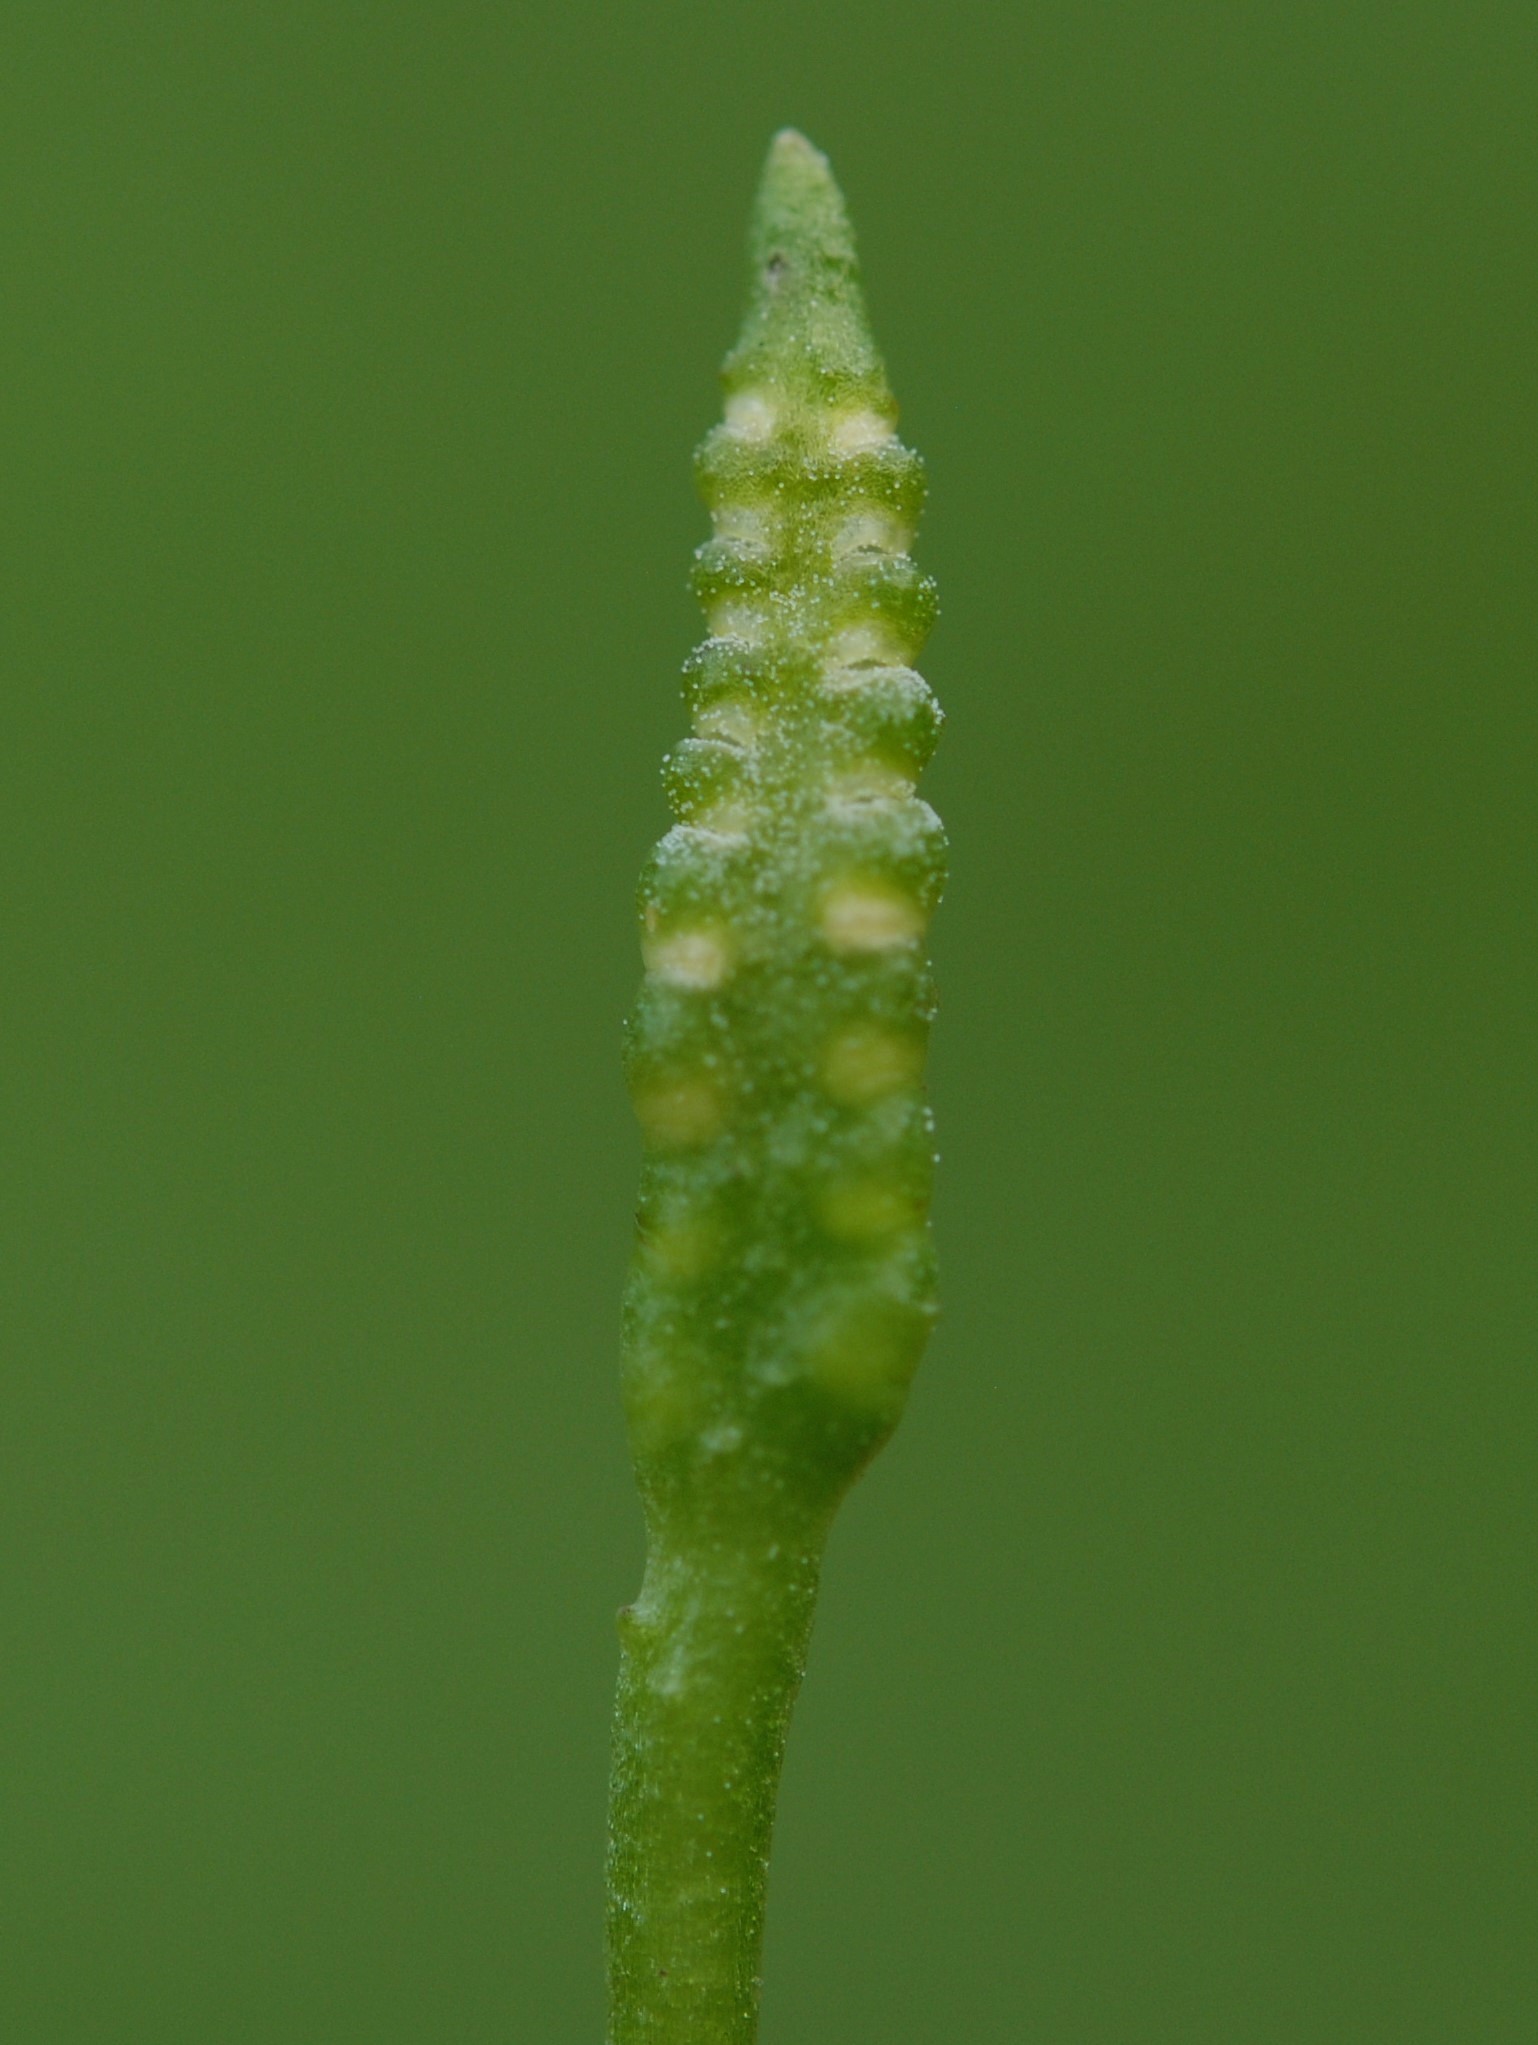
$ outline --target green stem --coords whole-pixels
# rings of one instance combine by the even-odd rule
[[[622,1657],[616,1720],[609,1872],[609,1929],[614,2045],[749,2045],[756,2032],[767,1866],[778,1782],[791,1708],[802,1676],[817,1586],[823,1528],[806,1527],[802,1540],[785,1544],[727,1538],[706,1545],[653,1545],[639,1599],[622,1617]]]

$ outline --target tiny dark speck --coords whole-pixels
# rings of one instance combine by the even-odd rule
[[[788,266],[787,258],[781,253],[777,252],[769,257],[765,265],[764,274],[766,283],[772,288],[778,285]]]

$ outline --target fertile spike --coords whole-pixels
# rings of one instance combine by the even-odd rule
[[[842,1492],[895,1425],[935,1311],[928,1209],[934,1147],[921,1076],[933,995],[922,939],[943,882],[944,834],[913,785],[937,738],[941,713],[912,663],[934,619],[934,589],[907,554],[923,496],[922,464],[894,436],[896,410],[867,323],[848,218],[826,158],[791,129],[773,141],[753,216],[747,320],[724,369],[725,415],[696,458],[715,534],[697,550],[693,581],[711,633],[685,667],[693,729],[664,764],[675,823],[649,860],[639,893],[645,977],[628,1029],[627,1071],[646,1149],[627,1313],[624,1393],[651,1543],[643,1592],[624,1617],[610,1868],[614,2045],[740,2045],[754,2034],[765,1864],[784,1732],[801,1670],[825,1531]]]

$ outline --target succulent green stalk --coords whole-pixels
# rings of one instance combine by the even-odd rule
[[[911,664],[935,616],[934,589],[907,555],[924,492],[921,461],[895,438],[895,406],[867,325],[849,220],[825,158],[789,129],[773,141],[753,214],[747,320],[724,369],[725,419],[702,443],[696,469],[715,533],[697,552],[693,580],[711,633],[685,667],[693,730],[664,765],[676,824],[658,844],[640,883],[644,981],[627,1030],[627,1073],[646,1148],[627,1310],[623,1391],[650,1542],[642,1592],[622,1615],[609,1852],[610,2045],[747,2045],[756,2034],[767,1856],[786,1727],[803,1666],[826,1533],[840,1498],[895,1425],[936,1310],[929,1205],[934,1143],[921,1077],[934,998],[923,936],[943,883],[944,833],[913,789],[941,724],[935,698]]]

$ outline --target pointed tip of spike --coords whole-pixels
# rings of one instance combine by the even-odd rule
[[[778,130],[771,139],[770,156],[809,156],[826,166],[826,158],[814,146],[802,131],[788,125]]]
[[[871,337],[859,280],[855,241],[845,204],[827,157],[798,130],[787,126],[773,136],[756,195],[750,238],[749,303],[742,335],[725,369],[730,390],[756,383],[788,390],[800,387],[806,396],[879,398],[885,390],[884,374]]]
[[[823,188],[842,212],[842,202],[829,160],[799,129],[788,126],[777,131],[772,138],[762,172],[759,199],[760,206],[765,203],[768,188],[773,186],[777,197],[784,201],[797,188]]]
[[[828,160],[800,131],[787,126],[774,135],[762,171],[754,209],[753,255],[760,265],[774,266],[781,281],[794,266],[817,271],[832,266],[855,268],[855,246],[846,208]]]
[[[855,240],[841,189],[823,152],[814,148],[800,129],[782,129],[769,144],[753,212],[756,253],[766,260],[778,254],[782,262],[834,262],[851,266],[855,260]]]

